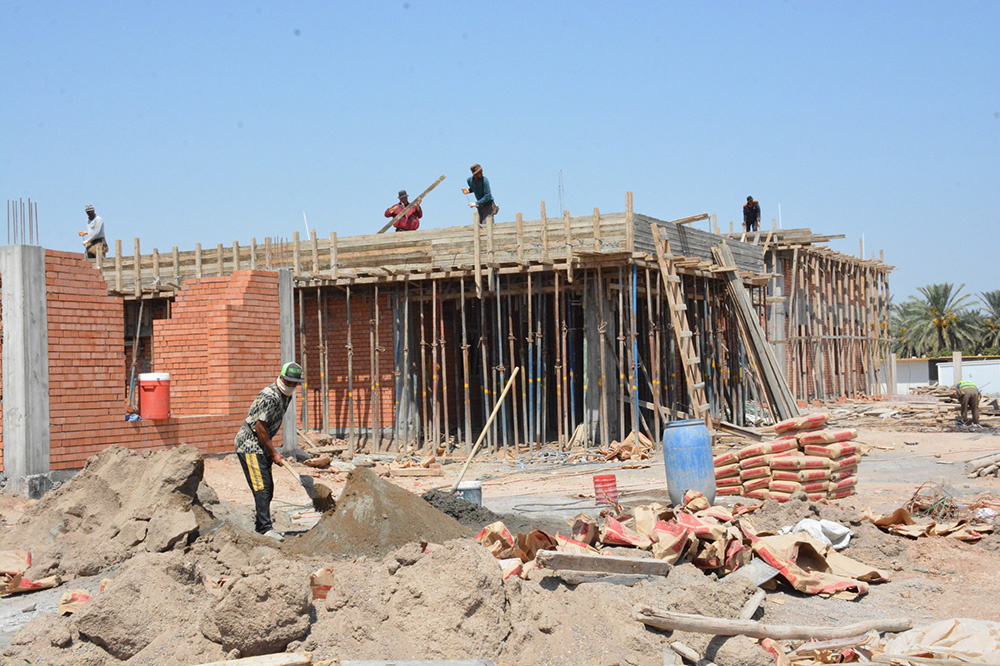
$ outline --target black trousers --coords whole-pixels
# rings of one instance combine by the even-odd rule
[[[238,453],[237,455],[254,498],[256,516],[255,517],[255,531],[260,534],[268,532],[273,527],[270,511],[270,504],[273,498],[272,460],[267,455],[250,453]]]

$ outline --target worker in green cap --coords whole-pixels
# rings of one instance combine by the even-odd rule
[[[960,381],[955,388],[957,398],[959,402],[961,411],[960,420],[963,425],[967,422],[967,414],[971,410],[973,424],[979,424],[979,410],[980,392],[976,384],[970,381]]]
[[[282,464],[283,457],[274,445],[273,440],[281,425],[286,409],[293,399],[296,387],[303,382],[303,372],[300,364],[289,362],[283,365],[277,380],[260,391],[253,403],[235,438],[235,450],[254,498],[256,515],[255,522],[255,532],[280,541],[284,538],[278,531],[274,530],[269,507],[273,497],[273,483],[271,469],[273,463]]]

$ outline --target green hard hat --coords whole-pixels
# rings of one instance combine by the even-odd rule
[[[290,383],[303,383],[303,371],[301,366],[294,362],[287,362],[282,366],[280,374],[281,378]]]

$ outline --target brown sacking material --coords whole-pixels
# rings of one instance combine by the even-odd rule
[[[419,497],[380,478],[369,469],[357,468],[351,472],[334,511],[325,514],[310,531],[287,544],[286,549],[291,553],[340,557],[380,557],[405,544],[420,541],[436,543],[472,535],[470,531],[452,518],[439,511]]]
[[[6,548],[23,548],[32,552],[33,565],[26,575],[32,579],[54,573],[81,576],[95,575],[109,566],[121,563],[136,553],[165,551],[185,544],[212,521],[210,507],[218,500],[214,492],[203,483],[204,460],[196,449],[184,446],[143,454],[113,446],[90,458],[86,466],[71,479],[27,508],[20,520],[0,531],[0,540]]]

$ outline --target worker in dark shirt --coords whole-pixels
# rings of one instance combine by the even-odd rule
[[[416,204],[393,224],[397,231],[405,231],[416,230],[419,226],[419,221],[422,217],[421,200],[418,198],[414,203]],[[393,218],[405,209],[409,204],[408,195],[405,190],[400,190],[398,193],[399,202],[388,208],[383,215],[387,218]]]
[[[485,223],[486,219],[497,214],[499,209],[494,200],[490,188],[489,180],[484,176],[482,167],[478,164],[475,164],[470,168],[473,175],[467,179],[467,188],[463,188],[463,192],[466,194],[472,193],[476,198],[476,202],[470,202],[469,206],[478,210],[480,223]]]
[[[259,534],[281,541],[284,537],[274,529],[270,513],[270,504],[273,498],[273,483],[271,469],[273,463],[282,464],[283,457],[272,441],[281,425],[286,410],[293,399],[296,387],[303,382],[303,372],[300,364],[289,362],[284,364],[276,381],[263,389],[255,399],[235,438],[235,450],[253,496],[255,505],[255,530]]]
[[[743,207],[744,227],[746,232],[754,232],[758,231],[761,217],[761,213],[759,204],[752,196],[748,196],[747,201]]]

